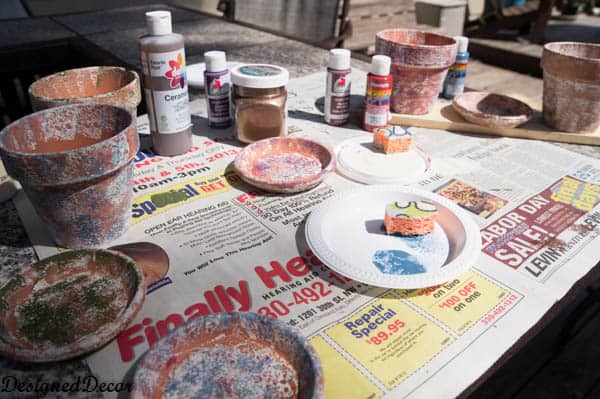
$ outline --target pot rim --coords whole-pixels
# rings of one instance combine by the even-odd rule
[[[16,156],[24,158],[36,159],[51,156],[58,156],[84,149],[95,149],[120,136],[125,134],[131,127],[137,123],[137,119],[130,110],[125,107],[111,104],[101,103],[80,103],[63,105],[49,108],[38,111],[25,116],[14,121],[0,130],[0,150],[10,156]],[[113,135],[97,142],[93,144],[68,150],[36,153],[11,150],[6,147],[4,140],[10,129],[18,124],[35,117],[39,114],[50,112],[56,112],[62,110],[73,108],[80,108],[83,107],[110,107],[119,109],[120,111],[124,111],[129,115],[130,119],[129,123],[122,129],[117,132]]]
[[[588,62],[600,65],[600,58],[593,58],[577,56],[572,55],[562,52],[556,50],[552,47],[564,45],[571,45],[583,47],[597,47],[600,51],[600,44],[579,42],[565,41],[561,42],[551,42],[544,45],[544,50],[550,53],[554,56],[564,57],[570,60],[582,62]]]
[[[92,67],[74,68],[52,74],[41,78],[35,81],[29,86],[28,91],[29,96],[39,101],[47,101],[68,103],[74,101],[84,101],[109,97],[126,90],[132,83],[139,82],[139,77],[136,71],[127,69],[123,67],[111,66],[90,66]],[[122,72],[126,75],[128,75],[133,78],[122,86],[117,89],[104,93],[89,96],[77,97],[49,97],[38,95],[33,92],[34,87],[40,82],[49,81],[60,75],[74,71],[90,71],[92,70],[114,70]]]
[[[417,29],[391,28],[387,29],[381,30],[376,33],[376,39],[391,43],[396,46],[404,46],[414,48],[443,48],[452,47],[456,46],[456,40],[452,37],[436,33],[430,32],[425,31]],[[384,34],[388,32],[418,32],[427,35],[435,36],[451,40],[453,43],[434,45],[420,44],[402,43],[396,42],[382,36]]]

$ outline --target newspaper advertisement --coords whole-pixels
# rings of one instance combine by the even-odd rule
[[[334,173],[316,188],[294,195],[269,194],[245,184],[233,171],[231,163],[241,148],[229,131],[208,129],[204,100],[193,101],[194,145],[186,155],[171,158],[158,156],[146,148],[138,153],[135,162],[131,227],[126,234],[110,245],[150,242],[163,248],[169,258],[168,270],[156,270],[157,280],[149,286],[144,306],[131,324],[110,343],[86,359],[98,379],[113,382],[130,380],[137,359],[162,337],[191,319],[224,311],[254,312],[282,320],[308,337],[320,357],[325,375],[325,393],[328,398],[383,398],[454,397],[468,387],[543,316],[545,312],[597,263],[600,228],[600,162],[543,142],[466,136],[439,130],[411,128],[416,143],[432,157],[432,167],[416,185],[445,197],[467,210],[481,228],[482,250],[478,260],[466,274],[438,286],[411,290],[384,289],[355,282],[329,269],[309,250],[304,234],[304,224],[310,211],[338,193],[360,185]],[[289,133],[312,138],[332,147],[345,139],[365,134],[355,120],[346,127],[329,127],[322,122],[322,90],[325,74],[315,74],[289,82]],[[14,200],[40,258],[57,252],[22,192]],[[360,102],[364,86],[353,84],[353,101]],[[139,122],[140,133],[147,134],[147,121],[142,117]],[[363,73],[355,70],[354,77],[360,84]]]

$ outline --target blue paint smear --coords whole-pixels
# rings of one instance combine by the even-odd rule
[[[447,254],[447,245],[442,245],[446,243],[441,241],[439,236],[434,235],[434,233],[429,233],[429,234],[418,236],[408,236],[400,237],[405,244],[409,246],[409,248],[413,249],[423,254],[436,255],[442,255],[446,252]]]
[[[400,250],[379,250],[374,253],[372,261],[375,266],[383,273],[397,275],[408,275],[424,273],[427,271],[422,264],[412,255],[407,252]]]

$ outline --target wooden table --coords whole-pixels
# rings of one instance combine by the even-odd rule
[[[22,21],[0,22],[0,32],[5,24],[11,24],[13,34],[26,41],[29,30],[34,41],[40,39],[38,21],[57,27],[63,34],[62,40],[77,40],[87,52],[94,53],[95,59],[113,63],[139,69],[137,38],[145,33],[143,13],[149,9],[170,9],[173,13],[174,31],[181,33],[186,37],[187,64],[203,61],[203,52],[214,49],[226,50],[229,60],[241,60],[249,62],[267,62],[281,65],[289,69],[292,77],[296,77],[323,70],[327,61],[327,51],[302,43],[192,12],[159,5],[146,7],[137,7]],[[4,281],[17,270],[35,260],[34,251],[11,201],[0,204],[0,281]],[[467,86],[473,89],[501,92],[511,92],[517,87],[526,96],[537,102],[541,99],[541,80],[525,75],[521,75],[474,61],[469,66]],[[535,325],[489,370],[462,394],[466,397],[549,323],[599,276],[600,269],[597,265],[558,303]],[[52,380],[71,381],[78,376],[89,375],[89,370],[82,360],[40,365],[23,364],[0,358],[1,374],[10,374],[28,378],[44,375]],[[600,149],[583,146],[559,144],[564,148],[595,157],[600,157]],[[366,62],[354,58],[353,68],[367,69]],[[9,46],[11,38],[2,37],[4,47]],[[202,95],[197,91],[192,90],[192,97]]]

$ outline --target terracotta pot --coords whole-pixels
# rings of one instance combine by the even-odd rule
[[[441,90],[448,68],[454,63],[457,49],[456,42],[453,38],[424,31],[405,29],[391,29],[378,32],[376,36],[376,48],[375,53],[389,56],[392,60],[391,72],[393,79],[393,91],[391,101],[391,108],[394,112],[419,115],[428,113]]]
[[[565,132],[594,132],[600,125],[600,44],[596,44],[569,42],[556,42],[545,44],[541,61],[541,66],[543,70],[543,113],[546,124]]]
[[[127,229],[130,216],[133,180],[133,159],[139,147],[135,118],[131,112],[125,108],[102,104],[77,104],[53,108],[35,113],[15,121],[0,132],[0,154],[9,174],[19,180],[37,212],[46,223],[57,244],[69,248],[96,247],[116,239]]]
[[[93,102],[109,104],[126,107],[136,114],[136,110],[141,100],[139,77],[135,71],[128,71],[120,67],[107,67],[101,66],[73,69],[61,72],[41,78],[30,85],[29,90],[30,100],[34,111],[75,103]]]

